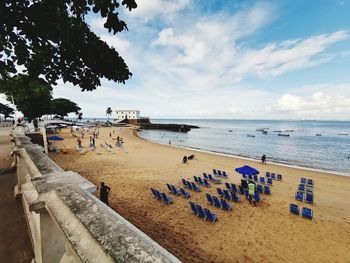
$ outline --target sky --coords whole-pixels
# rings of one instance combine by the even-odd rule
[[[88,15],[87,20],[92,30],[111,46],[115,47],[129,67],[134,76],[124,84],[120,84],[102,80],[102,86],[91,92],[81,92],[79,87],[60,82],[54,89],[53,97],[65,97],[75,102],[80,106],[85,117],[105,117],[106,108],[110,106],[113,110],[124,109],[137,109],[141,111],[141,115],[153,118],[270,119],[350,120],[350,1],[326,0],[311,1],[307,0],[250,1],[198,0],[136,0],[138,8],[132,11],[120,9],[121,17],[127,22],[129,30],[115,35],[109,33],[103,27],[104,19],[94,15]]]

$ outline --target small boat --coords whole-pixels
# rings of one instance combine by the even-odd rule
[[[316,136],[322,136],[322,134],[316,134]]]
[[[262,134],[268,134],[268,133],[265,129],[263,132],[262,130]]]
[[[272,132],[276,132],[281,133],[283,131],[279,130],[275,130]]]
[[[255,135],[247,134],[247,137],[255,137]]]
[[[290,134],[287,134],[279,133],[278,136],[290,137]]]
[[[287,129],[289,130],[285,130],[285,132],[294,132],[294,130],[292,129]]]
[[[264,131],[264,129],[260,128],[261,129],[256,129],[256,131]]]
[[[228,130],[228,132],[233,132],[233,130]]]
[[[341,133],[337,135],[347,136],[349,135],[345,133]]]

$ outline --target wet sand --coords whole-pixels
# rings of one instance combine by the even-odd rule
[[[66,153],[53,154],[49,155],[64,169],[76,171],[98,186],[102,181],[111,187],[110,200],[111,207],[184,262],[350,262],[350,177],[271,164],[263,165],[256,161],[214,154],[153,143],[134,136],[132,128],[102,128],[96,142],[99,155],[94,150],[82,155],[75,150],[76,140],[70,133],[69,129],[63,130],[58,134],[66,139],[55,144],[64,147]],[[166,182],[182,188],[181,177],[193,181],[193,176],[201,176],[203,172],[212,173],[213,168],[226,171],[230,176],[222,182],[240,183],[241,176],[234,172],[234,168],[249,164],[259,170],[261,175],[268,171],[283,174],[283,182],[273,181],[272,196],[262,195],[262,204],[254,208],[242,195],[240,204],[232,203],[233,210],[228,212],[210,206],[205,197],[205,192],[217,196],[216,185],[209,188],[202,187],[202,192],[198,193],[191,191],[191,199],[171,195],[166,187]],[[313,179],[315,183],[314,195],[315,205],[295,201],[294,196],[301,176]],[[208,208],[218,216],[218,222],[212,224],[197,217],[190,211],[189,200]],[[289,203],[312,208],[314,212],[314,220],[305,219],[289,213]],[[166,205],[154,199],[150,191],[151,187],[164,192],[173,198],[174,204]],[[118,135],[124,139],[123,149],[116,149],[115,144]],[[193,155],[197,157],[186,164],[181,163],[183,155]],[[108,151],[99,145],[106,142],[113,145],[112,151]],[[89,135],[85,134],[82,145],[87,148],[89,141]],[[225,190],[224,183],[217,186]]]

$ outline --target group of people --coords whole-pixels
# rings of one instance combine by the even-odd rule
[[[195,155],[191,155],[189,156],[184,156],[182,162],[184,164],[186,164],[188,160],[190,160],[194,159]]]

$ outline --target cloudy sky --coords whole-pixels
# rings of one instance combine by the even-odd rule
[[[303,0],[256,1],[190,0],[136,0],[138,8],[132,11],[124,10],[122,16],[128,24],[129,31],[113,35],[103,28],[104,19],[94,16],[89,16],[88,21],[93,31],[110,45],[116,48],[131,69],[133,76],[125,85],[102,80],[102,86],[91,92],[81,92],[79,88],[61,83],[54,89],[54,97],[66,97],[78,103],[85,117],[105,117],[105,110],[109,105],[113,109],[139,109],[142,115],[154,118],[216,118],[249,119],[317,119],[350,120],[350,1],[324,0],[315,1]]]

